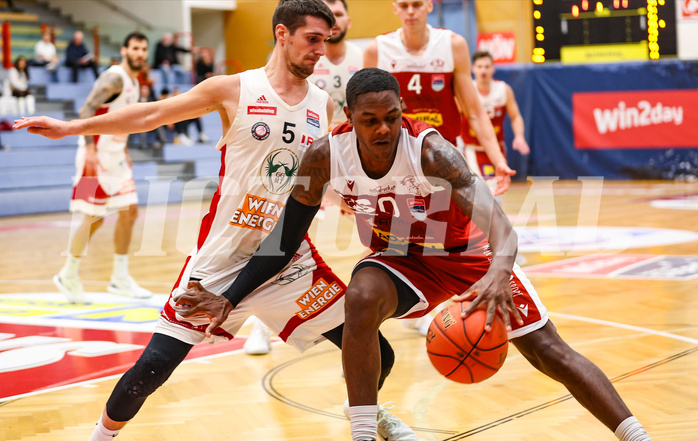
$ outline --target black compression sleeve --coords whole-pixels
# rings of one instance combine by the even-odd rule
[[[266,281],[278,273],[286,266],[300,246],[315,215],[319,209],[319,205],[313,207],[305,205],[297,201],[291,196],[288,200],[285,208],[279,220],[268,237],[263,241],[258,249],[230,287],[222,295],[228,299],[235,308],[242,299]]]

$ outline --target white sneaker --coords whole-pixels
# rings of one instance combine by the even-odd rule
[[[263,355],[269,353],[271,349],[271,332],[265,324],[256,318],[255,322],[251,331],[243,347],[246,354],[253,355]]]
[[[195,144],[195,142],[185,134],[181,133],[183,134],[178,135],[177,138],[179,144],[186,146],[191,146]]]
[[[138,285],[131,275],[124,278],[112,276],[110,283],[107,288],[107,291],[114,294],[140,299],[146,299],[152,297],[152,292]]]
[[[60,273],[52,277],[53,282],[60,292],[67,297],[68,300],[72,303],[86,303],[86,298],[83,289],[83,287],[78,277],[71,278],[67,277]]]
[[[388,441],[419,441],[419,439],[414,431],[401,420],[387,411],[395,407],[395,402],[389,402],[382,405],[378,404],[378,434]]]
[[[427,314],[425,316],[413,319],[402,319],[403,327],[410,329],[414,329],[418,331],[422,336],[426,336],[430,325],[433,320],[431,316]]]
[[[200,133],[199,135],[198,142],[201,143],[206,143],[210,142],[210,140],[208,136],[204,133]]]

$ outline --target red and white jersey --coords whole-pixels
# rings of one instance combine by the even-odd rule
[[[199,280],[209,291],[218,293],[227,289],[236,274],[246,263],[277,222],[293,187],[301,157],[314,139],[328,132],[327,103],[329,96],[311,83],[306,96],[298,105],[290,106],[279,97],[270,84],[263,68],[244,72],[240,74],[240,95],[237,113],[231,127],[217,143],[217,149],[221,150],[221,164],[219,185],[208,212],[202,221],[196,248],[191,256],[192,261],[190,277]]]
[[[334,102],[334,113],[332,123],[333,128],[347,120],[343,109],[346,103],[346,84],[353,75],[355,73],[363,67],[363,54],[361,48],[350,42],[345,42],[346,46],[346,53],[344,59],[338,64],[333,64],[325,55],[320,58],[315,66],[314,73],[308,79],[310,82],[328,93]]]
[[[454,63],[450,30],[429,27],[429,41],[426,49],[422,55],[417,57],[408,53],[402,42],[402,28],[390,33],[377,37],[377,67],[392,73],[397,79],[400,85],[402,99],[406,107],[403,113],[408,117],[431,124],[449,141],[455,144],[455,140],[460,133],[460,115],[455,100],[453,81]]]
[[[362,167],[353,126],[346,123],[334,129],[329,139],[331,156],[331,186],[355,213],[359,235],[363,244],[375,251],[389,250],[401,254],[411,253],[428,254],[460,253],[470,246],[486,244],[486,237],[451,199],[451,194],[445,182],[443,186],[429,182],[424,175],[421,164],[422,145],[424,137],[435,130],[425,123],[403,117],[402,125],[397,153],[390,171],[377,180],[368,177]]]
[[[99,76],[117,74],[121,76],[123,86],[121,91],[116,98],[102,105],[94,114],[99,115],[125,107],[127,105],[138,102],[140,95],[140,89],[137,79],[133,79],[129,76],[121,65],[113,65]],[[97,150],[114,152],[118,151],[122,151],[126,148],[128,134],[122,134],[120,135],[95,135],[94,138]],[[84,137],[81,135],[78,139],[78,145],[81,146],[85,144]]]
[[[503,153],[505,153],[504,134],[504,119],[506,114],[507,94],[506,83],[500,80],[492,80],[489,93],[484,96],[478,89],[474,79],[473,81],[481,102],[490,119]],[[462,135],[464,143],[468,145],[479,145],[479,141],[470,127],[467,118],[463,118]]]

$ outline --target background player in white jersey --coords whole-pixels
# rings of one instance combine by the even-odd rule
[[[474,77],[474,84],[481,102],[491,121],[502,153],[506,156],[506,149],[504,135],[504,121],[505,115],[509,116],[514,136],[511,147],[523,155],[530,154],[530,148],[526,141],[524,134],[524,122],[511,87],[503,81],[493,79],[495,69],[492,55],[487,51],[478,51],[472,55],[472,70]],[[485,154],[484,149],[479,143],[475,133],[469,125],[468,118],[463,117],[462,136],[465,146],[463,152],[471,169],[487,180],[494,177],[494,167]]]
[[[363,54],[361,49],[356,45],[345,40],[346,34],[351,25],[347,4],[345,0],[324,0],[333,12],[336,22],[332,36],[325,44],[326,53],[320,59],[316,65],[313,74],[309,78],[310,82],[329,93],[335,104],[334,114],[331,129],[347,120],[343,110],[345,104],[345,94],[346,84],[353,74],[363,67]]]
[[[295,186],[280,222],[243,271],[239,279],[263,281],[286,263],[308,230],[295,228],[300,224],[309,225],[319,206],[328,182],[354,210],[360,239],[374,252],[356,264],[345,297],[346,315],[342,354],[350,405],[353,441],[375,439],[376,387],[380,370],[380,355],[377,336],[380,324],[390,317],[411,317],[423,315],[444,300],[459,294],[457,301],[472,299],[464,315],[477,308],[486,308],[488,332],[496,313],[502,314],[512,342],[523,356],[541,372],[564,385],[576,399],[623,441],[650,441],[646,431],[625,405],[609,380],[597,366],[571,348],[558,334],[532,284],[514,261],[517,245],[516,233],[485,183],[469,171],[462,156],[429,125],[402,116],[399,85],[393,76],[380,69],[365,69],[354,75],[347,88],[347,122],[313,144],[300,164],[299,176],[308,176],[306,181]],[[222,321],[226,309],[209,308],[213,294],[202,292],[197,296],[181,296],[181,313],[186,315],[203,311]],[[256,285],[243,286],[236,281],[231,288],[240,297]]]
[[[344,40],[351,23],[345,0],[324,0],[334,14],[335,22],[330,39],[325,42],[325,54],[317,61],[313,74],[307,79],[312,83],[329,94],[334,103],[334,113],[330,129],[347,120],[343,110],[345,104],[345,92],[346,84],[353,74],[362,68],[363,56],[361,49],[353,43]],[[253,327],[244,346],[244,351],[251,355],[262,355],[268,353],[271,349],[271,332],[261,321],[255,318]]]
[[[432,0],[395,0],[393,4],[393,12],[400,18],[401,26],[398,30],[378,37],[369,44],[364,52],[364,66],[381,68],[393,74],[401,85],[404,114],[433,125],[447,140],[454,144],[460,133],[461,118],[460,111],[465,112],[470,124],[495,167],[499,178],[497,194],[504,193],[510,182],[510,175],[516,174],[507,165],[506,160],[501,153],[489,119],[480,102],[471,80],[470,57],[465,39],[449,30],[432,28],[427,22],[427,16],[433,9]]]
[[[344,283],[327,267],[308,240],[294,251],[293,263],[245,299],[232,297],[226,290],[234,280],[244,284],[249,282],[237,279],[240,271],[277,221],[293,185],[299,161],[314,139],[327,132],[334,105],[328,95],[306,80],[324,50],[324,41],[330,37],[334,21],[333,14],[322,0],[280,0],[273,17],[275,47],[265,67],[229,76],[215,76],[202,82],[187,92],[166,100],[136,104],[116,112],[84,120],[65,122],[46,117],[24,118],[14,125],[53,139],[75,134],[143,132],[174,122],[198,117],[213,111],[219,112],[223,125],[223,136],[216,145],[221,151],[221,179],[209,211],[202,221],[196,247],[187,259],[150,342],[137,362],[118,382],[90,439],[94,441],[110,440],[134,417],[149,395],[162,385],[195,344],[207,340],[213,342],[231,340],[249,316],[256,315],[285,341],[301,351],[325,339],[341,348],[344,317]],[[205,332],[210,322],[207,317],[184,318],[175,311],[178,296],[188,290],[197,291],[208,290],[219,293],[218,303],[229,307],[227,319],[214,333]],[[415,433],[397,418],[383,410],[377,423],[383,429],[383,436],[393,441],[416,441]],[[381,384],[394,364],[394,354],[386,339],[380,336],[382,375]]]
[[[115,248],[113,273],[107,290],[112,293],[139,298],[148,298],[153,294],[138,285],[128,273],[128,253],[133,227],[138,215],[137,205],[138,201],[132,173],[132,165],[127,149],[127,136],[122,134],[114,135],[100,135],[80,137],[76,160],[76,175],[70,207],[71,212],[85,214],[84,218],[78,228],[72,232],[68,257],[63,267],[53,280],[58,289],[72,302],[85,302],[85,298],[82,285],[78,277],[78,266],[82,255],[91,237],[103,223],[103,217],[118,211],[118,218],[114,233],[114,244]],[[145,35],[134,31],[126,37],[121,50],[122,60],[120,64],[111,67],[100,75],[79,113],[80,118],[88,118],[96,114],[112,112],[129,104],[137,102],[139,98],[139,88],[136,77],[146,63],[148,51],[148,41]]]

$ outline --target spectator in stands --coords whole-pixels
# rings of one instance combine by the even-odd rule
[[[83,41],[84,39],[84,34],[80,31],[76,31],[66,50],[66,66],[71,67],[72,69],[72,82],[75,83],[78,81],[78,70],[86,68],[91,68],[94,74],[95,79],[99,76],[97,63],[94,59],[94,53],[88,51]]]
[[[34,46],[34,59],[29,61],[29,64],[35,66],[44,66],[51,74],[52,81],[57,82],[57,77],[56,72],[59,65],[56,48],[52,41],[52,35],[51,31],[47,30],[43,32],[42,37]]]
[[[176,84],[183,84],[190,83],[190,79],[188,78],[189,72],[178,63],[177,55],[179,52],[186,53],[191,52],[187,49],[174,45],[172,33],[164,33],[160,42],[157,43],[153,67],[161,70],[163,77],[163,82],[166,87],[172,87]]]
[[[193,118],[195,119],[184,120],[174,124],[176,135],[175,142],[184,145],[189,146],[193,145],[196,141],[190,137],[188,132],[189,126],[193,123],[196,127],[199,135],[198,142],[203,143],[209,142],[209,138],[203,133],[202,124],[200,118]],[[178,95],[182,92],[178,89],[174,89],[172,92],[173,97]]]
[[[214,75],[214,67],[213,54],[211,48],[202,48],[199,53],[199,57],[196,63],[196,82],[197,84],[210,77]]]
[[[135,140],[138,139],[138,148],[143,149],[149,148],[160,149],[167,140],[165,127],[160,126],[156,129],[149,132],[136,133],[129,135],[129,147],[136,145]],[[147,82],[141,83],[139,80],[140,90],[139,102],[152,102],[157,100],[152,87],[152,83]]]
[[[35,99],[28,87],[29,77],[29,73],[27,67],[27,59],[23,56],[19,56],[15,61],[13,66],[9,71],[9,81],[12,94],[18,101],[18,110],[21,115],[31,115],[35,113]]]

